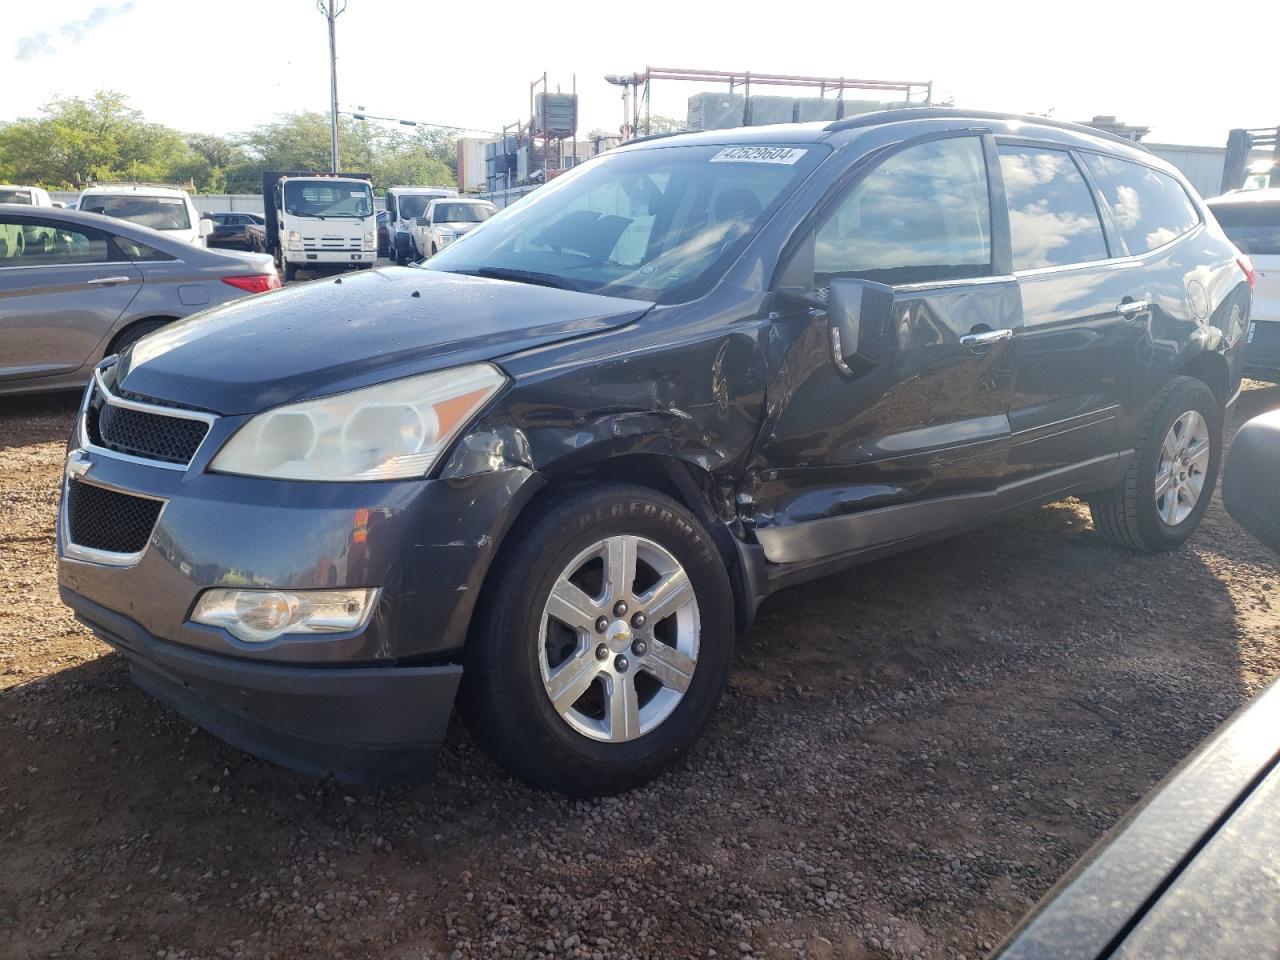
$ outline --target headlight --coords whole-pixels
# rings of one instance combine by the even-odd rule
[[[228,589],[219,588],[205,591],[200,597],[191,616],[192,622],[223,628],[241,640],[250,643],[265,643],[285,634],[317,634],[354,632],[367,624],[374,607],[377,589],[317,590],[298,590]]]
[[[299,231],[289,231],[287,237],[287,245],[292,248],[301,248],[301,237]]]
[[[271,478],[328,481],[360,481],[423,477],[468,421],[495,395],[507,378],[493,365],[482,363],[389,382],[325,398],[280,407],[255,416],[235,433],[213,460],[210,469],[219,472]]]
[[[366,249],[373,249],[376,245],[376,231],[371,230],[366,232],[363,239],[363,244]]]

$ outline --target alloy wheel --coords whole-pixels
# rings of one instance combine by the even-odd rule
[[[1196,507],[1204,493],[1205,480],[1211,452],[1211,442],[1208,424],[1200,413],[1194,410],[1188,410],[1178,417],[1168,431],[1162,445],[1154,483],[1154,494],[1158,515],[1167,526],[1176,526],[1186,520]]]
[[[539,635],[539,664],[545,691],[556,713],[575,731],[594,740],[617,743],[633,740],[653,730],[670,716],[689,688],[697,662],[700,631],[699,609],[691,579],[676,558],[657,542],[638,536],[620,535],[602,539],[578,554],[558,576],[545,604]]]

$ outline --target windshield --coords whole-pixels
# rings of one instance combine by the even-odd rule
[[[407,220],[414,219],[424,216],[426,208],[432,201],[439,198],[440,193],[425,195],[401,195],[398,199],[400,218]]]
[[[467,203],[437,203],[432,209],[432,218],[434,223],[477,223],[487,221],[496,210],[485,204]]]
[[[1219,223],[1232,241],[1243,252],[1250,255],[1280,255],[1280,203],[1245,203],[1214,205],[1210,207]]]
[[[480,271],[517,271],[562,281],[564,286],[600,294],[671,304],[695,298],[709,290],[785,197],[825,155],[826,147],[811,143],[805,146],[669,146],[602,155],[528,195],[425,263],[423,268],[468,273]]]
[[[186,205],[182,197],[167,197],[124,195],[99,195],[86,197],[79,208],[87,212],[97,213],[125,220],[157,230],[184,230],[192,227]]]
[[[287,181],[284,186],[284,205],[286,213],[299,216],[320,217],[366,217],[371,215],[373,210],[372,190],[369,184],[363,183],[328,181]]]
[[[0,203],[6,203],[23,204],[32,205],[32,200],[30,191],[24,190],[0,189]]]

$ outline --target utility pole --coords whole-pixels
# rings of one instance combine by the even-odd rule
[[[339,154],[339,120],[336,63],[336,18],[344,12],[347,6],[346,0],[315,0],[317,10],[326,17],[328,25],[331,83],[331,138],[332,172],[336,174],[340,171]]]

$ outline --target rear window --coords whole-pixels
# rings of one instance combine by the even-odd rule
[[[1255,202],[1211,205],[1211,209],[1219,223],[1232,241],[1244,253],[1252,255],[1280,255],[1280,204],[1264,204]]]
[[[85,197],[80,206],[81,210],[113,217],[158,230],[185,230],[192,227],[185,201],[180,197],[136,196],[132,195],[99,195]]]
[[[1144,165],[1094,154],[1085,154],[1085,161],[1115,214],[1130,254],[1139,255],[1163,246],[1188,232],[1199,223],[1199,215],[1180,183],[1172,177]]]

